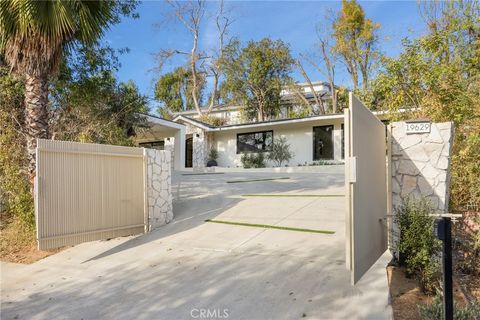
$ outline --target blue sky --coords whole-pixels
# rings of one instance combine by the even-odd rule
[[[162,49],[174,48],[187,50],[191,49],[191,39],[187,30],[180,24],[168,18],[171,7],[162,1],[144,1],[138,6],[139,19],[125,19],[119,24],[112,27],[104,36],[104,41],[114,48],[129,48],[130,52],[119,57],[122,66],[117,75],[121,81],[133,80],[143,94],[152,97],[155,80],[159,77],[158,71],[154,71],[157,65],[154,54]],[[238,37],[241,41],[258,40],[267,37],[274,39],[280,39],[289,44],[293,57],[314,52],[316,39],[315,26],[323,21],[330,11],[337,12],[342,2],[330,1],[227,1],[226,5],[234,22],[230,29],[230,35]],[[380,24],[381,43],[380,48],[386,55],[395,56],[401,51],[401,39],[405,37],[418,38],[425,30],[425,26],[419,13],[417,1],[360,1],[367,17]],[[204,49],[209,47],[215,39],[212,32],[216,30],[211,23],[206,22],[202,27],[200,38],[200,47]],[[339,69],[337,84],[350,85],[349,77],[345,70]],[[305,67],[312,80],[327,80],[306,63]],[[180,59],[175,59],[164,67],[164,72],[182,63]],[[219,8],[217,2],[212,1],[207,3],[207,14]],[[299,81],[304,81],[298,73],[293,73],[294,78]]]

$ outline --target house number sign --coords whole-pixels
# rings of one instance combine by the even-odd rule
[[[431,122],[407,122],[406,125],[406,132],[407,134],[426,133],[430,133],[431,127]]]

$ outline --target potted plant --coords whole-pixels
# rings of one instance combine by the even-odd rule
[[[218,165],[216,159],[218,159],[218,152],[215,148],[211,148],[209,153],[208,158],[207,167],[213,167]]]

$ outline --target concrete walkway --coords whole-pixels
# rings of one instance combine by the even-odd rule
[[[245,194],[343,194],[343,166],[330,166],[317,173],[229,173],[214,175],[174,175],[173,184],[175,221],[147,235],[87,243],[70,248],[31,265],[1,264],[1,319],[226,319],[391,319],[385,266],[389,258],[385,254],[354,288],[349,284],[349,272],[345,269],[344,236],[344,197],[331,198],[317,197],[241,197]],[[334,235],[279,230],[210,223],[206,219],[223,220],[335,231]],[[226,181],[286,177],[290,179],[243,183],[228,183]]]

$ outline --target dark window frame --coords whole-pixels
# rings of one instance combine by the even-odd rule
[[[334,136],[334,125],[324,125],[320,126],[316,126],[312,127],[312,160],[314,161],[327,160],[334,160],[335,156]],[[316,156],[315,147],[316,147],[315,140],[316,139],[315,132],[315,128],[321,128],[323,127],[330,127],[331,129],[331,135],[332,153],[332,157],[330,158],[320,158],[316,159],[315,156]]]
[[[138,146],[140,147],[153,149],[154,144],[158,144],[164,148],[165,146],[165,140],[154,140],[156,141],[151,141],[139,143]],[[165,150],[163,149],[157,149],[160,150]]]
[[[272,144],[273,146],[274,134],[273,130],[267,130],[263,131],[255,131],[251,132],[237,133],[236,138],[236,154],[253,153],[259,153],[270,152],[272,148],[258,151],[240,151],[239,148],[239,136],[247,135],[252,134],[257,134],[262,133],[264,134],[271,133],[272,137]],[[264,139],[265,141],[265,137],[264,135]]]

